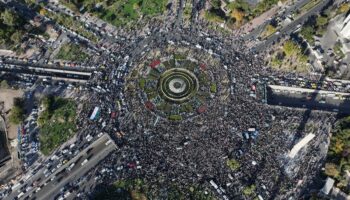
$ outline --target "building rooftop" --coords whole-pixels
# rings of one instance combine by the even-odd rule
[[[335,181],[333,181],[335,180],[329,177],[327,177],[326,182],[324,186],[321,190],[321,192],[325,194],[326,195],[328,195],[330,192],[333,186]]]

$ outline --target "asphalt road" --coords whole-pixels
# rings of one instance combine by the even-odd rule
[[[254,49],[257,52],[261,52],[267,49],[267,46],[269,46],[285,35],[288,35],[295,31],[298,24],[302,24],[311,16],[321,11],[331,0],[324,0],[310,10],[305,14],[297,19],[293,21],[288,25],[279,30],[280,34],[276,34],[277,32],[274,34],[270,36],[265,40],[256,45]]]
[[[312,92],[305,92],[305,90],[299,91],[297,89],[293,90],[274,90],[268,87],[268,94],[267,103],[270,105],[277,105],[289,107],[300,108],[305,108],[315,110],[322,110],[326,111],[337,112],[341,114],[350,114],[350,100],[343,100],[338,97],[333,93],[320,92],[316,90]]]
[[[2,63],[7,64],[11,64],[13,65],[26,67],[29,66],[33,68],[37,68],[41,70],[49,70],[53,69],[65,71],[74,73],[75,72],[86,72],[86,74],[90,73],[96,70],[91,68],[77,66],[73,67],[61,66],[51,64],[35,63],[26,62],[18,60],[12,60],[6,59],[2,61]]]
[[[43,172],[44,168],[40,170],[32,177],[28,179],[25,183],[29,186],[35,181],[37,182],[37,187],[34,187],[23,195],[20,199],[23,199],[28,196],[32,198],[47,200],[48,199],[54,199],[56,195],[60,193],[60,189],[64,187],[67,183],[71,183],[80,178],[103,159],[111,152],[116,149],[116,145],[112,142],[108,145],[104,144],[109,140],[110,140],[109,136],[105,134],[91,144],[85,149],[79,153],[72,159],[58,169],[52,174],[46,178]],[[13,192],[7,197],[4,199],[14,199],[20,193],[19,188]],[[74,167],[70,171],[66,169],[73,163],[75,163]],[[80,164],[90,157],[90,159],[83,165]],[[35,192],[38,187],[43,187],[37,192]],[[92,148],[88,154],[87,151],[91,148]],[[55,177],[51,182],[51,180],[55,175]]]
[[[183,22],[182,19],[183,21],[182,17],[185,4],[185,0],[180,0],[178,12],[176,18],[175,25],[173,25],[177,28],[181,28],[179,27],[181,26]]]
[[[60,193],[60,189],[66,185],[67,183],[71,183],[80,178],[103,159],[116,148],[113,142],[106,146],[105,143],[110,139],[105,134],[102,139],[96,143],[89,146],[81,155],[73,160],[80,159],[76,163],[70,172],[61,174],[56,177],[57,180],[53,180],[37,193],[36,192],[37,199],[44,199],[42,200],[50,199],[54,199],[55,196]],[[87,157],[92,156],[89,161],[85,165],[81,165]],[[91,147],[95,148],[90,152],[86,154],[87,149],[91,148]],[[62,180],[57,183],[58,178],[62,178]],[[78,157],[82,156],[83,157],[79,159]]]
[[[289,6],[284,13],[277,15],[280,16],[278,17],[287,16],[291,14],[305,5],[305,4],[309,2],[309,0],[301,0],[296,2],[290,6]],[[266,21],[258,27],[254,29],[254,30],[243,37],[244,40],[250,40],[254,39],[259,36],[264,29],[267,24],[270,23],[271,20],[268,20]]]
[[[12,8],[17,12],[24,18],[29,21],[30,20],[34,19],[35,16],[39,16],[44,18],[45,19],[44,21],[45,23],[50,22],[52,22],[52,20],[45,18],[37,13],[33,10],[29,8],[26,5],[19,2],[18,1],[10,0],[5,5]],[[76,37],[76,35],[70,30],[69,30],[62,26],[56,23],[54,23],[54,26],[59,29],[66,33],[67,33],[70,37],[78,39],[81,43],[85,44],[96,51],[100,51],[101,53],[101,50],[95,46],[92,42],[85,38],[84,38],[81,36],[80,35]]]
[[[89,80],[90,76],[88,75],[74,74],[66,73],[54,72],[42,71],[38,71],[34,69],[24,68],[15,68],[11,69],[4,66],[0,65],[0,72],[9,72],[17,74],[24,74],[42,76],[47,77],[51,77],[54,79],[60,79],[65,80],[63,79],[80,80]]]

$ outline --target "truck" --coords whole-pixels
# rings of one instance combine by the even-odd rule
[[[216,189],[218,189],[218,185],[212,180],[210,180],[210,184]]]

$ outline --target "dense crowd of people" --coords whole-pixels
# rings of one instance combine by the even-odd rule
[[[255,186],[254,196],[259,195],[265,199],[297,197],[305,192],[306,185],[313,184],[313,179],[320,168],[322,161],[326,156],[326,152],[320,150],[326,147],[330,127],[334,120],[332,114],[320,112],[269,106],[261,102],[261,97],[254,98],[250,96],[251,84],[256,84],[260,77],[266,76],[270,73],[269,69],[265,68],[259,56],[245,50],[241,41],[221,40],[210,34],[183,29],[175,30],[171,33],[156,33],[144,40],[135,38],[135,42],[128,47],[124,47],[117,66],[107,68],[105,74],[101,74],[95,83],[109,92],[101,94],[92,95],[90,101],[91,105],[100,106],[103,121],[111,121],[108,125],[101,129],[112,135],[119,147],[118,151],[110,156],[100,167],[112,169],[113,173],[103,177],[102,182],[107,184],[114,180],[140,178],[153,185],[153,192],[157,191],[156,187],[169,188],[176,183],[180,187],[185,188],[194,185],[204,185],[207,191],[211,191],[221,199],[224,194],[230,199],[239,199],[244,198],[244,190],[251,185]],[[198,58],[209,56],[209,50],[213,51],[210,56],[220,61],[221,68],[214,68],[213,73],[228,77],[229,84],[220,84],[219,96],[211,100],[208,109],[205,113],[181,122],[174,123],[155,115],[146,109],[139,96],[136,89],[130,90],[128,76],[134,67],[142,63],[145,52],[155,48],[161,49],[169,46],[168,41],[173,41],[175,45],[186,46],[193,49],[191,53],[198,54]],[[286,157],[292,147],[306,135],[309,131],[316,134],[316,138],[300,151],[297,157],[291,160]],[[238,160],[240,167],[235,172],[226,165],[229,159]],[[120,85],[116,84],[112,75],[119,71],[123,74],[124,83]],[[209,180],[214,180],[225,192],[218,194],[210,184]],[[258,133],[256,137],[245,138],[245,133],[251,128],[257,129]],[[109,110],[118,110],[118,120],[111,120]],[[108,75],[108,81],[103,81],[103,77]],[[120,101],[121,107],[117,107],[116,101]],[[120,70],[124,64],[126,69]],[[93,124],[97,122],[86,122]],[[307,129],[312,126],[312,130]]]
[[[273,72],[265,66],[260,56],[247,48],[242,38],[231,38],[216,30],[208,29],[208,24],[198,19],[198,11],[203,8],[203,1],[194,1],[192,24],[184,29],[180,13],[168,21],[153,19],[144,24],[137,24],[141,28],[127,30],[119,29],[114,34],[119,37],[104,36],[98,29],[92,31],[102,38],[96,45],[83,38],[81,42],[96,53],[84,65],[100,67],[86,85],[88,89],[79,92],[85,96],[77,124],[79,130],[77,137],[82,141],[87,134],[94,136],[102,132],[108,133],[118,146],[118,150],[110,155],[95,170],[91,171],[89,176],[101,177],[98,182],[107,185],[116,180],[140,178],[151,186],[151,193],[165,192],[175,185],[182,189],[199,185],[219,198],[244,199],[260,196],[264,199],[287,199],[291,197],[298,198],[304,194],[312,184],[326,155],[330,127],[336,118],[331,113],[273,106],[262,103],[263,98],[255,88],[268,76],[285,76],[286,74]],[[206,112],[179,122],[171,122],[147,110],[142,101],[136,88],[131,84],[130,73],[145,60],[145,56],[169,56],[170,53],[163,50],[171,46],[187,48],[194,58],[208,62],[208,68],[215,77],[218,85],[218,95],[209,100]],[[317,136],[292,159],[287,156],[292,147],[310,132]],[[100,109],[99,118],[91,121],[89,117],[96,106]],[[235,170],[228,167],[228,160],[234,160],[239,164]],[[155,49],[160,49],[160,55],[148,53]],[[75,36],[68,30],[58,27],[66,31],[72,40]],[[184,1],[180,1],[178,6],[181,14]],[[89,194],[92,188],[79,188]],[[209,181],[214,181],[220,189],[215,188]],[[105,168],[112,170],[108,173],[101,173]],[[78,146],[82,149],[87,145],[82,142]],[[248,195],[247,188],[254,188]],[[216,62],[207,61],[209,57]]]

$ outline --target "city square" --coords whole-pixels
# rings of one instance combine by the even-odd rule
[[[333,199],[349,192],[349,165],[350,95],[348,38],[350,3],[342,0],[230,1],[222,0],[200,1],[171,0],[93,1],[24,1],[2,0],[0,4],[0,105],[2,142],[6,147],[0,154],[0,199],[45,199],[62,200],[66,199],[167,200],[196,200]]]

